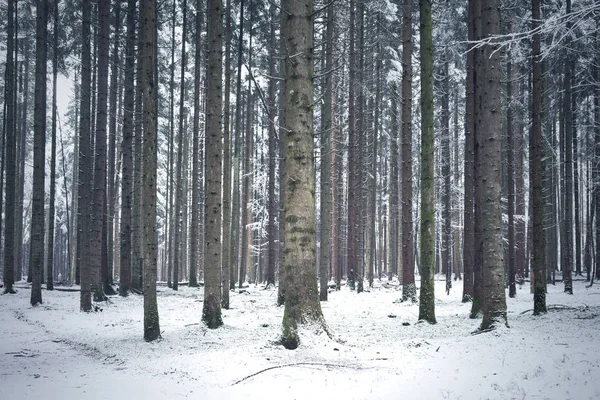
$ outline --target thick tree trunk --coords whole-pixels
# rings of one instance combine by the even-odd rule
[[[221,281],[220,277],[222,260],[221,245],[221,195],[222,161],[221,157],[222,147],[222,126],[222,30],[222,5],[221,0],[208,0],[207,11],[207,41],[208,45],[207,76],[206,141],[206,193],[205,216],[205,239],[206,253],[204,299],[202,319],[209,329],[215,329],[223,324],[221,313]]]
[[[325,323],[318,298],[315,255],[316,247],[314,200],[312,188],[314,187],[313,140],[313,32],[313,2],[309,0],[282,0],[282,13],[286,13],[287,18],[283,19],[282,37],[286,51],[282,56],[286,59],[286,88],[292,95],[286,97],[285,108],[285,164],[283,181],[285,186],[284,208],[285,230],[285,250],[283,264],[285,271],[286,286],[285,307],[283,321],[282,344],[289,349],[296,349],[300,342],[299,327],[305,324],[316,324],[325,329]]]
[[[483,200],[478,205],[481,209],[482,252],[484,256],[482,261],[483,277],[483,318],[481,326],[481,330],[492,329],[501,324],[507,324],[507,320],[504,278],[504,255],[502,231],[502,214],[501,197],[502,185],[500,172],[501,168],[501,122],[502,116],[500,112],[501,79],[500,56],[495,45],[490,44],[482,48],[481,67],[477,72],[485,84],[480,94],[481,99],[478,129],[480,126],[479,139],[479,158],[476,165],[479,182],[477,189],[481,192],[475,197]],[[500,8],[499,0],[491,0],[482,6],[481,18],[482,37],[487,38],[500,33]]]
[[[420,256],[421,266],[421,282],[419,312],[419,320],[424,320],[430,323],[436,323],[435,312],[434,278],[435,256],[435,213],[434,208],[435,204],[434,183],[434,143],[433,72],[433,55],[431,5],[431,0],[420,0],[420,38],[421,48],[420,52],[421,68],[421,202]]]

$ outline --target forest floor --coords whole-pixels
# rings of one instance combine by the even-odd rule
[[[461,304],[462,282],[455,282],[449,296],[444,291],[445,283],[436,281],[436,325],[417,323],[418,305],[398,302],[402,294],[395,282],[376,285],[360,295],[346,288],[329,294],[329,301],[322,303],[323,312],[335,339],[316,334],[305,335],[299,348],[292,352],[275,343],[280,333],[283,308],[275,306],[277,291],[253,286],[231,293],[231,309],[223,311],[224,327],[210,331],[200,323],[203,289],[181,287],[179,292],[159,286],[158,301],[162,339],[152,343],[143,342],[143,296],[111,297],[110,302],[98,304],[102,311],[86,313],[79,312],[79,292],[43,291],[44,304],[36,307],[29,306],[30,291],[20,282],[17,295],[0,295],[0,398],[21,399],[106,399],[110,398],[145,399],[338,399],[600,399],[600,284],[587,289],[585,281],[574,282],[574,296],[564,295],[562,284],[550,285],[547,300],[550,310],[545,316],[532,316],[532,297],[527,286],[519,287],[516,299],[507,299],[510,328],[474,335],[480,321],[469,319],[470,304]]]

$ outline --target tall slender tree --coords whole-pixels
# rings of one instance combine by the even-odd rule
[[[45,149],[46,127],[46,99],[47,79],[46,75],[47,57],[47,14],[48,4],[47,0],[37,0],[36,7],[36,64],[34,114],[34,140],[32,202],[32,211],[29,262],[32,272],[31,306],[42,304],[42,296],[41,287],[44,259],[44,232],[45,222],[44,218],[45,182]]]
[[[80,309],[86,313],[92,310],[91,293],[91,275],[89,263],[89,231],[88,233],[91,195],[92,165],[91,152],[91,48],[91,7],[82,7],[82,41],[80,98],[79,149],[78,184],[78,257],[80,264],[80,278],[81,282],[80,299]]]
[[[482,48],[481,67],[477,72],[485,86],[481,93],[480,113],[479,151],[480,156],[477,163],[480,195],[475,197],[482,200],[481,209],[482,251],[484,255],[482,262],[483,276],[483,317],[481,330],[492,329],[501,324],[507,324],[506,300],[504,287],[504,255],[502,231],[502,217],[501,194],[502,185],[501,174],[501,137],[502,115],[500,111],[501,99],[501,78],[500,55],[496,44],[490,43]],[[483,5],[481,15],[482,38],[489,38],[500,33],[500,0],[490,0]]]
[[[194,287],[198,286],[197,278],[198,268],[200,261],[200,251],[201,243],[200,239],[201,199],[201,180],[203,168],[200,162],[200,153],[202,150],[200,144],[200,93],[202,89],[201,84],[201,66],[203,49],[202,42],[203,10],[203,0],[197,0],[196,6],[195,27],[196,31],[195,36],[195,56],[194,79],[194,97],[193,102],[194,106],[193,121],[192,146],[192,199],[191,216],[190,237],[191,235],[189,286]],[[228,251],[228,246],[223,245],[223,252]],[[228,156],[227,150],[224,150],[224,158]],[[228,144],[227,137],[225,139],[224,147]],[[228,161],[226,158],[223,163],[228,166]],[[224,191],[224,198],[227,194],[227,190]],[[223,241],[225,242],[225,233]]]
[[[122,157],[121,202],[120,237],[120,276],[119,292],[120,296],[126,296],[131,288],[131,227],[132,217],[133,151],[133,124],[135,57],[135,24],[136,0],[128,0],[126,22],[127,27],[125,63],[124,92],[124,103],[122,137],[121,147]]]
[[[143,142],[144,171],[142,179],[142,201],[143,253],[144,317],[144,339],[149,342],[160,338],[160,331],[156,292],[157,256],[157,248],[158,244],[156,223],[157,193],[156,179],[157,175],[157,122],[155,90],[158,88],[154,73],[155,61],[157,46],[155,34],[156,20],[156,0],[142,0],[140,10],[142,39],[141,76],[143,107],[143,126],[144,138]]]
[[[54,228],[55,222],[56,163],[56,142],[57,120],[57,87],[58,65],[58,50],[59,0],[55,0],[54,3],[53,25],[54,23],[53,34],[53,51],[52,60],[53,68],[52,89],[51,144],[50,186],[48,218],[48,241],[46,255],[47,255],[46,262],[47,269],[46,282],[46,286],[47,290],[54,290],[54,240],[55,232]]]
[[[403,288],[402,297],[403,301],[410,300],[416,303],[416,288],[414,274],[414,241],[413,218],[413,203],[412,198],[413,194],[412,159],[412,42],[412,0],[404,0],[403,5],[402,36],[403,40],[402,61],[402,132],[401,136],[402,140],[402,258],[402,282]]]
[[[107,114],[109,55],[110,15],[110,0],[98,0],[98,24],[100,28],[98,42],[98,77],[96,115],[96,127],[93,184],[93,194],[91,203],[90,238],[89,259],[92,288],[95,301],[103,301],[105,296],[101,279],[103,228],[105,214],[104,204],[106,197],[106,176],[107,154],[106,142],[107,134]]]
[[[533,52],[532,57],[532,125],[530,143],[530,180],[532,188],[531,210],[533,211],[533,228],[532,237],[534,242],[532,248],[532,264],[534,287],[534,316],[546,312],[546,303],[545,248],[543,217],[543,183],[544,163],[542,157],[542,148],[543,144],[542,131],[543,87],[542,79],[541,36],[537,29],[541,24],[541,0],[532,0],[531,4],[532,12],[532,27],[535,32],[533,36],[532,48]]]
[[[329,74],[325,78],[323,89],[324,99],[323,108],[321,138],[321,168],[320,172],[321,192],[321,215],[320,242],[321,246],[319,270],[320,282],[320,288],[319,297],[322,302],[327,300],[328,285],[331,256],[330,247],[331,249],[332,199],[331,172],[332,168],[331,148],[332,116],[333,87],[332,82],[333,77],[331,73],[333,62],[333,25],[334,21],[333,4],[329,4],[327,11],[325,34],[325,73]]]
[[[222,4],[221,0],[208,0],[207,9],[207,41],[208,47],[207,70],[206,142],[206,193],[205,216],[205,239],[206,253],[204,298],[202,319],[209,329],[216,329],[223,324],[221,313],[221,281],[220,277],[222,260],[221,245],[221,205],[222,153],[222,94]]]
[[[435,202],[434,183],[434,131],[433,83],[433,55],[431,5],[431,0],[420,0],[420,39],[421,47],[420,52],[421,70],[421,200],[420,256],[421,266],[421,282],[419,312],[419,320],[424,320],[430,323],[436,323],[435,312],[434,278],[435,258],[435,217],[434,206]]]

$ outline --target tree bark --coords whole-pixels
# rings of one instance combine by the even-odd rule
[[[403,28],[402,39],[403,44],[402,59],[402,132],[401,136],[402,144],[402,203],[401,207],[402,217],[402,283],[403,287],[402,300],[416,302],[416,288],[414,274],[414,241],[413,218],[413,180],[412,169],[413,165],[412,154],[412,77],[413,73],[412,64],[413,43],[412,36],[412,0],[403,0],[403,16],[402,24]],[[393,248],[397,247],[397,243],[392,243]],[[433,92],[431,92],[431,100],[433,103]]]
[[[157,121],[155,92],[158,88],[154,73],[155,59],[157,52],[157,45],[155,35],[156,13],[156,0],[142,0],[140,10],[142,20],[141,25],[142,60],[141,73],[143,112],[143,130],[144,134],[143,143],[144,170],[142,178],[142,220],[143,241],[142,263],[144,292],[144,339],[149,342],[160,338],[160,331],[156,292],[157,258],[157,229],[156,225],[157,195]]]
[[[45,182],[45,146],[46,124],[46,99],[47,79],[46,75],[47,57],[47,0],[37,0],[36,13],[36,59],[35,82],[34,117],[33,181],[32,188],[32,211],[29,262],[32,272],[32,285],[30,301],[31,305],[35,306],[42,303],[41,285],[43,272],[44,256],[44,231],[45,223],[44,218]]]
[[[88,229],[90,222],[91,182],[93,178],[92,174],[91,133],[91,49],[90,41],[91,31],[90,26],[91,22],[90,7],[84,6],[82,16],[82,47],[81,66],[82,70],[80,92],[79,162],[78,187],[78,233],[79,243],[78,258],[80,263],[80,282],[81,286],[80,299],[80,305],[81,311],[88,312],[92,310],[91,285],[91,273],[89,263],[89,244],[90,236]]]
[[[222,138],[222,83],[222,5],[221,0],[208,0],[207,11],[207,41],[208,45],[207,76],[206,141],[206,194],[205,217],[205,239],[206,253],[204,299],[202,319],[209,329],[215,329],[223,324],[221,313],[221,298],[220,277],[222,260],[221,245],[221,187],[222,167],[221,160],[222,146],[221,142]]]
[[[421,282],[419,312],[419,320],[424,320],[432,324],[436,323],[435,312],[434,278],[435,258],[435,197],[434,188],[435,184],[434,177],[434,132],[433,61],[432,25],[431,14],[431,0],[420,0],[420,38],[421,48],[420,52],[421,68],[421,197],[420,259],[421,265]]]
[[[285,164],[283,182],[285,186],[284,208],[285,230],[285,250],[283,264],[285,271],[286,286],[285,307],[282,325],[282,345],[288,349],[296,349],[300,342],[299,326],[310,323],[325,328],[325,323],[318,298],[315,254],[316,250],[313,147],[313,25],[313,2],[309,0],[282,0],[282,12],[288,17],[283,19],[282,36],[284,43],[286,67],[285,81],[287,93],[285,104]]]
[[[481,67],[477,72],[485,84],[479,94],[481,98],[478,128],[479,144],[479,158],[476,165],[479,182],[477,189],[481,192],[475,198],[483,200],[479,204],[481,209],[482,252],[484,256],[482,261],[483,287],[483,316],[481,330],[493,329],[500,324],[507,325],[507,320],[504,278],[504,255],[502,231],[502,217],[501,194],[502,189],[501,172],[501,122],[502,116],[500,112],[501,98],[501,79],[500,54],[495,44],[489,44],[482,48]],[[481,16],[482,38],[487,38],[500,33],[500,7],[499,0],[489,0],[482,8]]]

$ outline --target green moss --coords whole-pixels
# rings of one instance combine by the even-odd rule
[[[281,343],[285,348],[289,350],[293,350],[297,348],[300,342],[295,322],[293,320],[286,310],[284,314],[282,325],[282,330]]]

